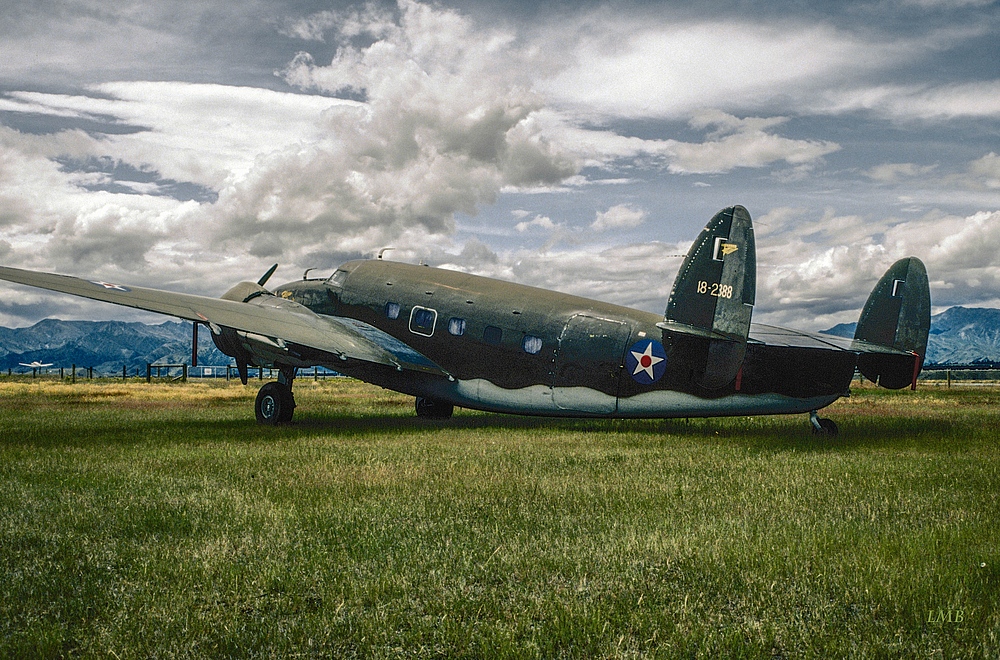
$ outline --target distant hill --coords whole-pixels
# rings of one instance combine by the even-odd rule
[[[967,308],[956,305],[932,317],[926,362],[933,364],[969,364],[979,362],[1000,362],[1000,309],[982,308]],[[837,324],[823,333],[845,337],[853,337],[857,323]]]
[[[191,323],[171,321],[156,325],[133,322],[107,321],[64,321],[56,319],[46,319],[30,327],[13,329],[0,327],[0,367],[5,373],[8,369],[23,370],[19,363],[41,362],[67,368],[74,364],[81,368],[92,368],[99,373],[120,373],[124,364],[132,373],[138,368],[143,374],[147,363],[189,364],[191,359]],[[232,363],[232,359],[217,350],[207,331],[199,332],[198,366],[224,366]]]

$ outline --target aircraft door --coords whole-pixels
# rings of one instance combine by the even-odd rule
[[[561,331],[551,374],[553,404],[560,410],[597,414],[613,414],[617,408],[617,400],[623,367],[623,358],[631,330],[626,322],[578,314],[570,318]]]

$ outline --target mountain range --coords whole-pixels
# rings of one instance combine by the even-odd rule
[[[12,329],[0,327],[0,369],[23,370],[19,363],[53,363],[55,367],[68,367],[74,364],[82,368],[93,368],[96,373],[120,374],[124,365],[132,372],[139,368],[143,373],[148,363],[172,364],[191,363],[191,323],[170,321],[155,325],[133,322],[107,321],[68,321],[45,319],[30,327]],[[932,316],[926,364],[968,364],[980,362],[1000,363],[1000,309],[968,308],[958,306]],[[219,351],[205,331],[199,337],[198,360],[199,366],[226,366],[233,360]],[[836,325],[823,333],[853,338],[856,322]]]
[[[1000,309],[984,308],[969,308],[955,306],[931,317],[931,326],[925,364],[969,364],[985,362],[1000,363]],[[844,323],[822,332],[843,337],[853,337],[857,323]]]
[[[0,370],[24,370],[19,364],[37,361],[67,368],[74,364],[81,368],[93,368],[96,373],[120,374],[124,365],[132,373],[139,368],[144,375],[147,363],[174,364],[190,364],[192,334],[191,323],[174,321],[153,325],[137,322],[105,321],[64,321],[56,319],[45,319],[30,327],[12,329],[0,327]],[[232,359],[219,351],[206,332],[199,333],[198,366],[224,366],[232,363]]]

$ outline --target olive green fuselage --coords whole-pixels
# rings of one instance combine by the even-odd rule
[[[453,271],[379,260],[348,262],[327,280],[301,280],[276,288],[275,294],[298,302],[318,314],[354,318],[390,334],[441,367],[450,377],[404,370],[358,361],[330,361],[329,368],[399,391],[477,409],[524,414],[565,416],[670,417],[808,412],[822,407],[847,393],[858,357],[854,353],[811,344],[773,346],[751,337],[742,369],[731,383],[708,391],[699,385],[709,341],[658,329],[663,316],[589,299]],[[661,342],[667,358],[655,382],[641,382],[626,365],[628,352],[646,338]]]

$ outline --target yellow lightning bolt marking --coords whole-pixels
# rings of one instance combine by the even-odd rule
[[[721,246],[721,251],[723,256],[726,256],[739,250],[738,244],[728,243],[723,243]]]

